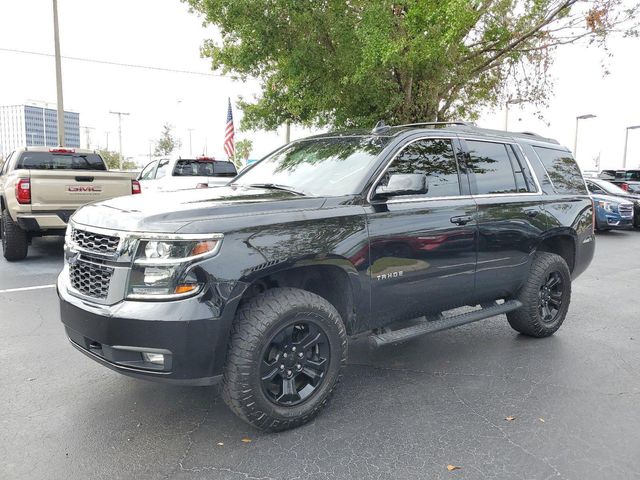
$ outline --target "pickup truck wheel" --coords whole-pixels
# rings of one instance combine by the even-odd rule
[[[337,384],[347,357],[347,339],[344,325],[336,309],[322,297],[303,290],[292,288],[277,288],[268,290],[244,303],[237,313],[231,337],[231,341],[223,378],[223,397],[228,406],[242,419],[261,430],[279,431],[297,427],[313,419],[327,403]]]
[[[28,249],[28,236],[26,231],[19,227],[11,218],[8,211],[5,208],[0,217],[0,229],[2,232],[1,238],[4,258],[9,261],[15,261],[24,259],[27,255]]]
[[[525,335],[542,338],[552,335],[562,324],[568,311],[571,295],[571,277],[569,269],[564,259],[556,254],[544,252],[537,252],[534,257],[531,267],[529,277],[517,297],[523,304],[521,308],[507,314],[507,318],[512,328]]]

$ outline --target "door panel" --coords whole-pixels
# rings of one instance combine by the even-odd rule
[[[477,241],[476,204],[469,194],[469,184],[465,170],[459,167],[457,159],[461,157],[461,148],[456,138],[417,138],[402,146],[378,182],[378,186],[387,186],[392,174],[424,174],[427,180],[427,190],[424,194],[376,199],[367,208],[370,242],[369,272],[371,280],[373,326],[381,326],[397,320],[407,319],[461,305],[473,296]]]
[[[541,204],[542,198],[537,195],[516,195],[500,197],[477,198],[479,239],[476,278],[476,291],[479,299],[491,299],[515,293],[528,275],[532,254],[539,239],[546,228],[546,216]]]
[[[398,320],[411,318],[433,311],[439,311],[461,305],[473,297],[477,239],[476,206],[471,198],[432,200],[390,203],[369,207],[368,218],[370,241],[370,271],[372,290],[372,321],[376,327]],[[451,217],[471,216],[470,223],[460,225],[452,222]]]

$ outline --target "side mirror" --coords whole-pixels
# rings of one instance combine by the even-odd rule
[[[420,173],[418,174],[391,174],[387,186],[378,186],[375,192],[376,196],[384,198],[394,196],[411,195],[426,194],[428,191],[428,183],[426,174]]]

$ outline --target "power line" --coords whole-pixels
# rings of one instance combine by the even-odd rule
[[[125,63],[103,60],[80,57],[65,56],[60,57],[67,60],[115,66],[150,70],[175,73],[204,76],[230,78],[237,78],[237,77],[230,75],[194,71],[155,66]],[[54,55],[48,53],[14,49],[0,47],[0,51],[23,54],[47,57],[54,57]]]

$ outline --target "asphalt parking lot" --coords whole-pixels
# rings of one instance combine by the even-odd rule
[[[417,339],[401,346],[370,351],[360,342],[353,342],[344,380],[328,409],[312,423],[296,430],[277,434],[262,434],[245,425],[224,406],[216,387],[185,388],[138,381],[117,374],[82,356],[68,344],[59,321],[55,288],[13,291],[7,289],[53,284],[61,263],[61,239],[36,240],[27,260],[13,265],[0,260],[0,479],[141,478],[214,479],[416,479],[546,479],[627,479],[640,477],[640,332],[637,300],[640,283],[640,232],[614,232],[598,235],[596,257],[591,267],[574,285],[572,306],[564,326],[553,338],[537,340],[517,335],[501,317]],[[447,465],[461,467],[449,472]]]

